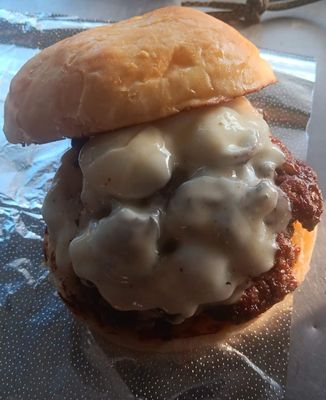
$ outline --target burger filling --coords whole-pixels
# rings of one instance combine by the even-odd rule
[[[165,119],[92,137],[77,150],[73,148],[65,154],[44,204],[43,214],[49,230],[50,250],[55,254],[56,264],[63,275],[72,269],[84,285],[95,285],[100,294],[113,308],[123,311],[160,310],[177,322],[192,316],[199,310],[216,305],[231,305],[236,303],[254,279],[271,270],[275,262],[275,254],[279,248],[277,238],[286,233],[292,217],[289,198],[275,181],[276,172],[285,162],[284,151],[270,139],[270,130],[263,118],[245,98],[239,98],[227,104],[183,112]]]

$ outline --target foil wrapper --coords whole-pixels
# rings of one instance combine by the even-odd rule
[[[249,400],[283,399],[285,395],[286,376],[291,322],[291,297],[267,314],[240,334],[224,342],[202,344],[182,353],[146,354],[138,355],[130,351],[98,342],[88,330],[74,319],[59,298],[49,279],[49,273],[43,264],[42,242],[45,226],[39,211],[62,154],[71,144],[66,140],[49,144],[24,147],[8,144],[2,132],[0,138],[0,294],[0,398],[20,400],[37,399],[101,399],[188,400],[192,399]],[[250,99],[256,107],[262,109],[274,135],[279,136],[299,158],[305,158],[308,144],[306,129],[311,110],[313,85],[315,81],[315,64],[313,60],[262,50],[262,55],[271,62],[278,77],[279,83],[251,96]],[[24,15],[0,10],[0,124],[3,125],[3,104],[12,78],[22,64],[42,48],[62,38],[100,23],[72,18]]]

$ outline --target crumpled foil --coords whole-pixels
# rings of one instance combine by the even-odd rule
[[[33,399],[56,399],[65,400],[100,399],[187,400],[196,399],[233,400],[284,399],[291,319],[291,299],[277,308],[273,315],[266,314],[263,318],[239,335],[225,342],[195,346],[185,353],[138,355],[127,350],[99,343],[85,327],[74,319],[59,298],[49,279],[49,273],[43,264],[42,246],[44,223],[40,214],[41,205],[61,156],[70,145],[69,141],[24,147],[9,144],[1,132],[0,137],[0,377],[0,399],[24,400]],[[262,50],[264,57],[271,62],[279,78],[279,83],[249,97],[255,106],[262,110],[275,135],[281,137],[298,158],[305,158],[308,143],[306,129],[311,109],[313,84],[315,80],[315,64],[313,60]],[[3,104],[11,79],[22,64],[37,52],[39,47],[44,47],[66,36],[96,23],[58,17],[34,17],[0,11],[0,124],[3,125]]]

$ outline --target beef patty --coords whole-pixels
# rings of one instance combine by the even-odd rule
[[[286,147],[279,139],[272,137],[272,142],[280,147],[285,155],[285,163],[276,170],[275,182],[287,196],[290,202],[292,211],[292,218],[285,233],[278,234],[277,239],[278,249],[275,256],[275,262],[272,269],[258,277],[253,278],[237,302],[233,304],[205,307],[192,317],[187,319],[182,324],[173,324],[173,316],[169,316],[163,310],[137,311],[119,311],[110,306],[100,295],[95,286],[85,286],[76,275],[75,280],[80,289],[78,296],[71,294],[63,281],[62,288],[59,294],[72,311],[80,317],[90,320],[112,332],[126,330],[135,332],[139,339],[157,339],[168,340],[173,338],[190,337],[205,334],[214,333],[228,325],[236,324],[248,321],[262,313],[281,300],[289,293],[295,290],[297,283],[293,271],[300,249],[292,244],[291,239],[294,230],[293,223],[298,220],[306,230],[312,231],[320,219],[323,207],[323,199],[317,181],[317,177],[313,169],[302,161],[295,159]],[[55,255],[48,253],[48,238],[46,233],[45,240],[45,257],[52,270],[56,269]]]

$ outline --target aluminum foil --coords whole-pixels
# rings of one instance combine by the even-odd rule
[[[70,145],[68,140],[39,146],[24,147],[8,144],[1,132],[0,140],[0,399],[70,399],[113,399],[173,400],[205,399],[228,400],[284,399],[291,320],[291,298],[272,314],[268,314],[241,334],[225,342],[195,346],[185,353],[140,355],[97,341],[87,329],[73,318],[58,297],[50,281],[48,271],[43,264],[42,244],[44,225],[40,212],[41,205],[61,156]],[[315,64],[312,60],[263,50],[263,54],[272,64],[279,78],[278,84],[250,97],[255,106],[262,109],[274,135],[281,137],[299,158],[305,158],[308,142],[306,128],[311,110],[313,85],[315,81]],[[0,124],[3,125],[3,104],[11,79],[21,65],[38,51],[38,47],[44,47],[61,38],[93,25],[95,23],[59,17],[34,17],[0,11]]]

